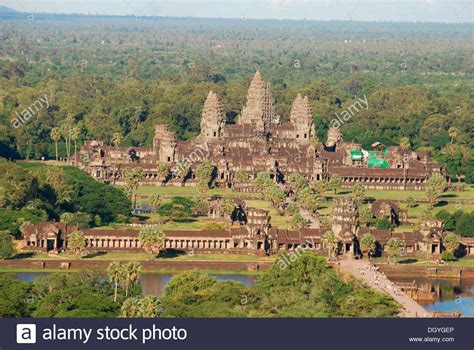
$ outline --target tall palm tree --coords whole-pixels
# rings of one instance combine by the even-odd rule
[[[130,261],[132,262],[127,263],[124,268],[125,269],[126,291],[126,297],[128,297],[128,292],[129,288],[135,284],[139,279],[141,275],[142,271],[142,267],[140,263],[135,261]]]
[[[402,137],[400,140],[400,146],[402,149],[402,150],[406,151],[410,149],[410,141],[408,137]]]
[[[114,283],[114,302],[117,302],[118,286],[120,282],[122,275],[122,264],[119,262],[115,261],[110,264],[109,265],[107,269],[107,275],[110,282]]]
[[[457,137],[459,130],[455,127],[450,127],[448,131],[448,134],[451,138],[451,144],[453,144],[456,137]]]
[[[136,204],[137,196],[136,191],[139,185],[140,180],[144,177],[144,172],[142,168],[129,168],[124,171],[124,179],[127,186],[127,188],[130,192],[131,196],[135,195],[134,196],[133,208],[135,209],[136,208]]]
[[[69,160],[69,143],[68,145],[69,139],[69,132],[68,128],[66,124],[62,124],[59,129],[60,132],[65,141],[66,151],[66,155],[68,162]]]
[[[123,137],[121,133],[114,133],[112,137],[112,143],[114,144],[115,148],[114,162],[113,171],[113,184],[115,184],[115,175],[117,158],[118,148],[119,144],[123,141]]]
[[[337,237],[333,231],[326,231],[322,237],[322,239],[325,245],[328,250],[328,255],[331,259],[333,256],[333,254],[335,254],[337,250],[339,241],[338,237]]]
[[[59,141],[61,137],[61,133],[59,129],[56,127],[51,130],[50,135],[51,139],[55,142],[55,151],[56,161],[58,161],[58,141]]]
[[[74,143],[74,164],[77,165],[77,142],[80,135],[80,128],[76,126],[71,129],[70,136],[71,139]]]

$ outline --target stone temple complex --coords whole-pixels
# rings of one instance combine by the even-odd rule
[[[141,184],[191,186],[196,185],[195,170],[202,161],[209,160],[216,168],[215,186],[245,190],[258,172],[268,172],[277,183],[285,183],[293,172],[298,172],[311,182],[326,180],[337,174],[342,178],[342,187],[350,187],[358,182],[368,189],[398,189],[423,190],[427,180],[435,173],[444,173],[442,167],[431,159],[422,151],[406,151],[397,146],[386,146],[378,142],[373,144],[371,150],[364,150],[360,144],[344,141],[340,128],[329,128],[326,144],[319,144],[315,138],[315,126],[311,104],[306,96],[297,95],[292,105],[290,114],[287,122],[281,122],[280,117],[275,115],[270,86],[257,71],[250,84],[245,105],[234,124],[227,123],[223,108],[216,93],[209,92],[202,111],[201,132],[196,139],[185,141],[178,141],[175,133],[165,125],[156,125],[153,147],[119,147],[109,146],[100,141],[87,141],[77,155],[78,166],[99,180],[119,184],[123,183],[123,173],[126,168],[141,167],[145,172]],[[245,172],[248,181],[237,181],[236,173]],[[159,169],[164,165],[171,171],[165,176]]]

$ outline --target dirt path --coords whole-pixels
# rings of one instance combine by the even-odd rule
[[[402,306],[402,310],[399,315],[402,317],[432,317],[431,313],[426,310],[419,304],[400,290],[397,286],[381,273],[377,271],[373,265],[367,261],[355,260],[351,260],[341,260],[339,267],[346,272],[348,272],[356,278],[363,281],[371,287],[375,289],[391,296]]]

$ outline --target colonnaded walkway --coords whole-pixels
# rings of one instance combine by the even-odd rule
[[[367,261],[351,259],[339,260],[339,267],[344,271],[351,274],[356,278],[363,281],[371,287],[375,289],[391,296],[401,305],[402,309],[400,313],[400,317],[432,317],[432,314],[426,310],[419,304],[403,292],[383,274],[379,272],[373,264]]]

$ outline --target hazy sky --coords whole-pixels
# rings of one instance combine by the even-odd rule
[[[93,14],[152,16],[205,17],[240,18],[259,19],[263,18],[282,19],[348,20],[365,21],[406,21],[461,22],[473,22],[473,1],[435,0],[364,0],[360,1],[352,0],[223,0],[217,1],[203,0],[59,0],[0,0],[0,4],[24,12],[72,13]]]

